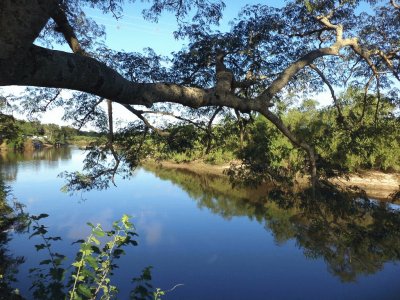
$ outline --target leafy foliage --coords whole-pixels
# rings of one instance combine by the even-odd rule
[[[52,243],[61,240],[61,238],[48,236],[47,228],[39,223],[40,219],[47,218],[47,213],[29,217],[33,223],[31,237],[38,236],[42,238],[43,243],[35,245],[37,251],[47,250],[49,257],[41,261],[39,267],[29,269],[33,279],[31,287],[34,299],[116,299],[119,289],[111,283],[111,278],[118,265],[115,261],[125,254],[124,248],[128,246],[138,246],[135,238],[137,234],[129,216],[123,215],[121,219],[112,223],[112,230],[104,230],[100,224],[87,223],[91,230],[90,235],[84,240],[79,240],[74,243],[80,243],[80,248],[72,265],[72,270],[64,267],[65,256],[52,251]],[[132,280],[137,284],[131,294],[134,299],[149,299],[150,295],[156,298],[164,293],[159,289],[153,290],[151,283],[151,266],[144,269],[140,278]],[[146,281],[145,287],[138,283],[142,281]]]

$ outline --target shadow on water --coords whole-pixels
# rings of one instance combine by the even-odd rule
[[[359,276],[373,274],[382,269],[385,263],[400,261],[400,206],[389,203],[372,200],[352,192],[340,192],[333,187],[327,185],[320,188],[316,198],[312,199],[310,190],[296,193],[274,190],[270,187],[262,186],[256,189],[244,189],[232,188],[227,179],[219,176],[199,175],[186,170],[164,169],[146,166],[145,169],[152,172],[161,179],[170,181],[188,193],[200,208],[207,208],[212,212],[228,219],[239,216],[245,216],[262,224],[266,230],[272,233],[277,244],[282,244],[293,239],[307,258],[314,259],[322,258],[325,262],[330,273],[339,277],[342,282],[349,282],[356,281]]]

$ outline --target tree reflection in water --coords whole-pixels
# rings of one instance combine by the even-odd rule
[[[21,205],[10,198],[10,191],[5,185],[0,172],[0,299],[22,299],[16,290],[12,288],[12,284],[16,281],[15,276],[18,270],[18,266],[24,262],[24,257],[16,257],[11,254],[8,248],[8,243],[10,240],[10,232],[19,233],[24,232],[28,225],[28,217],[22,210]]]
[[[8,248],[8,244],[14,233],[22,233],[26,231],[29,225],[29,219],[28,214],[24,213],[21,205],[16,199],[12,199],[11,192],[4,182],[5,181],[11,182],[16,180],[18,172],[18,166],[17,162],[29,162],[29,164],[39,167],[45,161],[48,167],[56,167],[59,160],[67,160],[71,159],[71,149],[67,147],[62,148],[47,148],[31,152],[16,152],[12,151],[0,152],[0,299],[22,299],[16,290],[12,287],[16,280],[15,276],[18,271],[18,266],[25,261],[24,257],[16,257],[11,254]]]
[[[60,161],[67,161],[72,158],[71,149],[70,147],[61,147],[59,148],[45,148],[37,150],[31,151],[10,151],[0,152],[0,169],[4,180],[8,181],[8,182],[16,180],[18,172],[18,163],[22,162],[27,163],[32,167],[39,168],[44,162],[47,169],[52,168],[57,168]]]
[[[349,191],[345,192],[340,192],[331,185],[325,185],[320,188],[316,198],[311,197],[311,191],[306,190],[298,193],[274,190],[270,187],[260,187],[256,189],[232,189],[228,181],[224,178],[216,176],[201,176],[188,171],[180,170],[170,170],[146,166],[146,168],[155,173],[159,178],[170,181],[179,186],[188,193],[190,197],[196,201],[199,207],[205,207],[227,219],[237,216],[246,216],[263,224],[266,230],[271,231],[277,244],[282,244],[291,239],[295,239],[296,243],[303,251],[306,257],[312,259],[322,258],[326,262],[329,272],[337,276],[344,282],[356,281],[358,276],[372,274],[382,269],[385,263],[400,261],[400,207],[390,203],[371,200],[359,193]]]

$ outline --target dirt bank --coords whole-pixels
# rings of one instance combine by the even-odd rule
[[[331,182],[339,184],[343,186],[357,186],[364,189],[369,197],[381,199],[385,199],[389,198],[391,194],[400,189],[400,174],[392,173],[386,173],[375,171],[362,171],[355,174],[350,175],[348,180],[340,177],[332,179]]]
[[[392,173],[386,173],[375,171],[363,171],[349,176],[348,180],[342,177],[334,178],[330,182],[344,186],[357,186],[365,190],[369,197],[379,199],[388,199],[390,195],[400,189],[400,174]],[[227,176],[222,172],[229,167],[229,163],[221,165],[213,165],[207,164],[202,161],[196,161],[185,163],[177,163],[170,161],[163,161],[159,163],[149,161],[145,164],[157,164],[165,168],[174,169],[182,169],[191,171],[200,174],[209,174],[223,176]]]

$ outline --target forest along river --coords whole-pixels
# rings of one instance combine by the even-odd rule
[[[84,152],[74,148],[44,150],[27,154],[1,154],[0,168],[15,197],[26,206],[25,210],[31,214],[48,213],[49,217],[40,221],[49,228],[49,235],[62,237],[62,241],[54,242],[54,250],[67,255],[69,264],[78,246],[71,243],[88,235],[90,230],[85,222],[100,223],[107,228],[124,213],[134,216],[133,221],[139,234],[137,247],[128,248],[127,254],[118,261],[120,268],[116,270],[113,281],[120,289],[119,299],[127,299],[132,286],[131,279],[138,276],[144,267],[152,265],[153,286],[167,290],[178,284],[184,284],[169,293],[164,299],[398,299],[400,292],[400,212],[398,206],[386,203],[357,201],[340,203],[333,198],[329,201],[309,202],[296,199],[286,202],[279,197],[263,196],[263,189],[251,190],[233,190],[225,180],[219,177],[206,177],[175,170],[139,168],[131,180],[117,179],[117,186],[104,191],[94,191],[73,196],[62,193],[60,189],[65,182],[56,176],[63,171],[80,170]],[[24,256],[26,262],[20,265],[16,285],[23,295],[29,295],[30,280],[28,270],[47,257],[44,251],[36,251],[34,245],[42,242],[37,238],[28,239],[29,234],[10,234],[11,240],[0,247],[6,247],[14,257]]]

